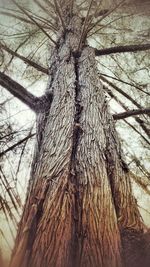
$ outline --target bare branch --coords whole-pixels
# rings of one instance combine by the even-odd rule
[[[36,0],[33,1],[43,10],[43,11],[49,15],[50,15],[49,11],[47,10],[48,9],[43,6],[45,5],[42,5],[40,1]]]
[[[54,5],[51,1],[47,0],[42,0],[47,4],[54,10]]]
[[[100,73],[101,76],[104,76],[112,79],[120,82],[126,84],[135,88],[139,90],[148,95],[150,95],[150,93],[148,93],[148,92],[144,90],[140,87],[132,83],[130,83],[121,79],[119,79],[117,78],[104,73]]]
[[[147,135],[149,138],[150,134],[150,129],[146,127],[143,120],[142,120],[138,117],[135,118],[135,119],[139,124],[143,130]],[[147,114],[148,116],[150,115],[148,114]]]
[[[0,14],[14,18],[20,20],[22,22],[29,23],[27,24],[35,25],[35,22],[32,21],[23,17],[24,13],[20,11],[13,9],[7,8],[6,10],[8,11],[5,11],[5,7],[4,9],[3,7],[4,11],[1,11],[0,9]],[[40,26],[45,28],[48,29],[52,29],[53,31],[57,30],[53,24],[51,22],[44,18],[40,16],[33,14],[31,11],[27,10],[27,11],[32,13],[33,18],[34,18],[40,21],[43,24],[40,24]],[[17,15],[18,14],[20,15]]]
[[[112,91],[107,88],[105,85],[104,88],[106,91],[110,96],[111,97],[122,107],[127,111],[129,111],[129,110],[123,102],[116,97],[116,95],[114,95]],[[144,135],[143,137],[143,134],[137,130],[137,126],[136,128],[130,123],[125,119],[123,119],[126,124],[130,126],[133,130],[141,136],[146,143],[150,145],[150,143],[145,137]],[[139,118],[135,117],[135,121],[141,126],[140,122],[137,120]],[[146,130],[148,131],[147,127]]]
[[[126,112],[123,112],[118,114],[114,114],[113,117],[116,121],[117,120],[124,119],[128,117],[133,116],[144,114],[150,114],[150,108],[146,108],[146,109],[130,110]]]
[[[150,50],[150,43],[146,44],[138,45],[133,45],[121,46],[113,47],[102,49],[101,50],[95,49],[95,55],[97,56],[106,55],[117,53],[133,52],[143,51]]]
[[[41,22],[43,24],[40,24],[42,28],[45,27],[43,28],[50,29],[54,32],[58,30],[52,22],[41,16],[36,14],[31,11],[27,9],[25,9],[26,11],[32,14],[32,18],[37,20]]]
[[[32,61],[25,57],[12,50],[5,45],[0,42],[0,48],[1,48],[13,56],[17,57],[23,61],[25,63],[31,66],[32,67],[33,67],[37,70],[43,73],[48,74],[48,69],[45,68],[36,63],[37,62]]]
[[[51,40],[51,42],[55,44],[56,46],[57,44],[52,38],[43,28],[34,18],[33,20],[33,17],[29,15],[29,13],[22,7],[14,0],[12,0],[15,5],[30,19],[44,34]]]
[[[148,139],[146,138],[145,137],[138,129],[137,131],[137,127],[134,126],[125,119],[123,119],[125,123],[129,126],[137,133],[138,133],[147,144],[150,145],[150,143]],[[140,127],[141,126],[139,122],[137,120],[137,118],[135,118],[136,122],[138,123],[139,123]],[[146,130],[148,131],[147,127]],[[149,138],[149,133],[148,136]],[[145,132],[146,134],[146,131]]]
[[[105,82],[111,87],[115,89],[115,90],[121,94],[135,105],[138,109],[142,109],[142,106],[129,95],[124,91],[120,88],[111,82],[107,79],[101,76],[100,75],[100,79]]]
[[[108,27],[110,25],[119,20],[124,18],[133,16],[133,14],[129,14],[127,15],[122,16],[124,15],[122,15],[112,20],[108,23],[100,25],[99,24],[100,27],[93,32],[92,31],[89,35],[88,33],[88,37],[90,37],[98,33],[103,29]]]
[[[86,28],[89,17],[89,15],[93,2],[93,0],[91,0],[89,7],[87,12],[86,17],[84,21],[83,28],[82,27],[81,37],[80,37],[78,49],[80,50],[82,43],[83,40],[85,36]]]
[[[62,11],[57,1],[58,0],[54,0],[55,7],[56,11],[57,12],[61,22],[62,26],[65,31],[66,27],[63,17]]]
[[[111,83],[110,84],[108,80],[104,78],[104,79],[101,80],[104,81],[108,81],[108,85],[109,85],[124,96],[126,97],[134,104],[140,109],[142,109],[144,108],[140,105],[134,100],[131,98],[130,100],[130,96],[128,97],[127,97],[128,95],[123,91],[115,85]],[[128,107],[111,92],[113,91],[110,91],[104,84],[104,88],[110,96],[116,100],[126,111],[127,112],[129,111]],[[150,133],[149,129],[145,126],[144,121],[139,118],[140,117],[134,117],[135,121],[139,124],[142,129],[146,134],[149,138]],[[135,131],[149,144],[150,144],[148,140],[132,125],[126,120],[124,118],[125,123],[127,124]],[[148,114],[147,114],[148,116],[150,115]]]
[[[96,26],[104,19],[108,16],[123,4],[126,0],[123,0],[120,2],[111,9],[109,10],[105,13],[104,14],[99,20],[94,23],[88,31],[89,32],[90,31]]]
[[[130,174],[132,178],[145,192],[150,195],[150,191],[148,187],[148,184],[144,181],[145,180],[131,172],[130,173]]]
[[[148,183],[150,182],[150,172],[146,169],[148,168],[144,168],[146,167],[144,166],[139,158],[137,158],[135,154],[133,155],[134,154],[130,155],[130,156],[132,160],[132,163],[133,161],[138,169],[139,167],[139,169],[143,174]]]
[[[90,37],[86,34],[89,32],[89,28],[92,24],[92,22],[94,18],[98,18],[99,16],[103,16],[109,11],[105,9],[106,10],[100,10],[101,8],[101,2],[103,1],[100,1],[98,5],[95,9],[95,12],[91,15],[89,15],[88,22],[87,23],[87,27],[85,28],[87,28],[85,32],[85,36]],[[93,35],[93,34],[94,33],[90,34]]]
[[[19,214],[19,209],[17,209],[21,207],[21,200],[20,198],[18,202],[18,197],[15,193],[14,188],[11,187],[9,181],[8,182],[7,178],[4,173],[1,167],[0,166],[0,171],[2,175],[1,176],[1,181],[3,186],[5,190],[8,194],[13,205],[18,214]]]
[[[0,73],[0,85],[9,91],[12,95],[16,97],[33,110],[35,111],[36,109],[36,103],[38,99],[38,97],[36,97],[29,92],[22,86],[18,83],[5,74],[1,72]]]
[[[9,12],[4,11],[0,11],[0,14],[8,16],[19,20],[23,22],[28,23],[33,25],[34,23],[31,21],[20,16],[13,14]]]
[[[24,138],[20,140],[16,143],[8,148],[4,151],[3,150],[0,154],[0,157],[4,156],[7,152],[11,151],[18,146],[23,143],[27,140],[34,136],[36,134],[30,134],[32,133],[29,134]]]

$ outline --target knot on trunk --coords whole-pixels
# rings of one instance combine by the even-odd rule
[[[46,92],[45,94],[40,97],[37,97],[36,99],[36,103],[35,110],[36,108],[36,113],[43,112],[47,111],[50,107],[52,102],[53,96],[54,95],[50,92]]]

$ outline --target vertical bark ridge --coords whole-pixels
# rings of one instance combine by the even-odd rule
[[[139,219],[140,215],[139,211],[137,207],[136,201],[132,193],[132,191],[130,179],[127,165],[125,163],[123,158],[123,154],[121,150],[120,143],[119,143],[113,120],[109,114],[107,110],[106,111],[107,121],[105,129],[105,134],[107,142],[105,156],[106,156],[107,168],[108,175],[111,187],[117,215],[119,225],[121,229],[125,228],[134,229],[142,231],[143,227],[143,222]]]
[[[94,51],[88,47],[84,49],[79,60],[79,79],[81,102],[84,107],[81,116],[80,123],[83,131],[78,148],[77,155],[77,162],[81,162],[77,166],[79,175],[80,193],[82,197],[82,215],[80,232],[83,239],[82,244],[82,250],[80,266],[103,266],[105,267],[112,266],[116,267],[121,265],[120,247],[120,237],[115,210],[112,198],[111,191],[107,174],[105,162],[105,155],[104,153],[106,145],[106,141],[104,131],[104,120],[102,120],[102,109],[105,104],[105,101],[102,90],[96,75],[96,65],[94,57]]]
[[[74,69],[74,59],[70,58],[70,54],[68,54],[66,59],[64,55],[60,64],[53,84],[55,92],[54,98],[51,109],[51,112],[49,116],[48,123],[45,129],[45,139],[43,145],[43,151],[41,154],[41,160],[38,166],[38,176],[47,178],[50,177],[51,183],[43,209],[43,215],[39,224],[38,227],[32,250],[32,254],[38,257],[32,257],[31,263],[34,266],[61,266],[70,265],[70,256],[72,225],[72,219],[71,215],[72,203],[74,199],[73,195],[66,192],[70,192],[68,181],[70,164],[70,159],[72,151],[72,142],[74,127],[74,120],[75,108],[74,104],[75,94],[75,83],[76,79]],[[55,219],[47,224],[49,235],[44,237],[43,238],[42,231],[44,223],[51,218]],[[43,256],[40,260],[38,256],[40,252]],[[39,248],[39,242],[43,244],[42,248]],[[67,252],[62,257],[62,251]],[[63,136],[65,140],[61,140]],[[45,159],[43,156],[45,151]],[[49,244],[51,244],[51,251],[49,245]],[[69,63],[67,61],[69,56]],[[51,139],[48,137],[51,136]]]
[[[80,119],[83,107],[81,105],[79,80],[78,65],[78,55],[74,54],[75,66],[74,64],[75,70],[76,79],[75,84],[75,106],[74,125],[73,134],[72,147],[72,151],[70,161],[70,167],[69,171],[70,175],[69,178],[70,182],[74,185],[74,205],[72,211],[73,217],[74,223],[73,221],[74,226],[73,228],[72,235],[73,245],[71,253],[71,266],[80,266],[80,262],[79,249],[78,249],[80,245],[79,242],[79,231],[81,220],[81,201],[79,191],[78,173],[77,170],[76,165],[77,163],[76,156],[78,148],[80,136],[82,135],[82,130],[80,124]]]

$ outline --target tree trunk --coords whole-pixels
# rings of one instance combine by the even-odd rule
[[[19,228],[11,263],[11,267],[110,267],[122,267],[122,234],[127,230],[142,231],[142,224],[135,200],[132,195],[130,180],[127,167],[123,162],[119,143],[112,117],[109,112],[102,85],[99,81],[95,59],[94,50],[86,45],[82,45],[81,52],[77,54],[81,30],[82,21],[77,16],[73,16],[69,23],[68,31],[58,37],[58,46],[52,53],[50,61],[50,79],[47,92],[53,92],[53,101],[48,110],[39,113],[37,119],[37,143],[27,198],[22,219]]]

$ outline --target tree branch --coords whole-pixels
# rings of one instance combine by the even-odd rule
[[[41,97],[37,97],[33,95],[29,92],[21,85],[15,81],[5,74],[1,72],[0,73],[0,85],[9,91],[9,92],[20,100],[29,107],[36,113],[45,111],[45,110],[49,109],[51,103],[53,98],[53,94],[51,92],[47,92],[43,95]]]
[[[104,85],[104,88],[106,91],[110,96],[112,98],[122,107],[126,110],[127,113],[129,110],[127,106],[126,108],[126,106],[121,100],[116,97],[117,96],[113,94],[113,92],[106,87]],[[141,132],[137,130],[137,127],[135,127],[125,119],[122,120],[129,126],[144,139],[145,142],[150,145],[150,143]],[[143,124],[141,126],[141,124],[138,119],[140,118],[136,117],[135,116],[135,120],[142,128]],[[146,132],[147,134],[149,130],[146,127],[143,128],[146,128],[145,134]],[[145,129],[141,128],[144,130],[145,130]],[[149,133],[148,136],[149,138]]]
[[[150,48],[150,43],[146,44],[138,45],[133,45],[121,46],[113,47],[102,49],[101,50],[95,49],[95,55],[97,56],[106,55],[117,53],[133,52],[142,51],[149,50]]]
[[[105,78],[105,76],[112,79],[120,82],[126,84],[135,88],[139,90],[148,95],[150,95],[150,93],[144,90],[140,87],[134,84],[123,80],[109,75],[105,73],[100,73],[101,77],[104,76]]]
[[[101,76],[100,75],[100,79],[104,82],[106,82],[109,86],[113,88],[122,95],[135,105],[138,109],[142,109],[142,106],[138,103],[129,95],[119,87],[115,85],[115,84],[111,82],[107,79]]]
[[[62,26],[65,32],[66,28],[66,27],[62,12],[62,11],[57,1],[58,0],[54,0],[55,7],[56,11],[57,12],[61,22]]]
[[[22,86],[18,83],[5,74],[1,72],[0,73],[0,85],[9,91],[12,95],[16,97],[33,110],[36,111],[36,106],[38,98],[39,97],[36,97],[29,92]]]
[[[130,172],[131,178],[143,189],[146,193],[150,195],[150,191],[148,187],[148,185],[144,180],[143,178],[136,175],[134,173]]]
[[[31,16],[30,15],[23,7],[14,0],[11,1],[26,15],[39,29],[51,40],[51,41],[54,45],[58,45],[57,44],[52,38],[43,28],[35,19]]]
[[[144,108],[140,105],[133,99],[129,96],[122,90],[112,83],[110,82],[105,78],[101,76],[102,77],[100,77],[102,81],[106,82],[109,86],[113,88],[128,99],[136,106],[137,106],[138,109],[142,109]],[[140,119],[142,118],[136,117],[135,116],[135,121],[139,124],[142,129],[146,134],[149,138],[150,132],[150,130],[146,127],[144,121]],[[105,88],[109,95],[115,99],[127,112],[129,111],[128,107],[111,92],[113,91],[110,91],[107,87]],[[138,133],[139,133],[146,142],[149,143],[147,139],[142,135],[141,134],[136,128],[131,125],[124,119],[125,123],[126,123]],[[146,115],[150,116],[149,114]]]
[[[96,26],[103,20],[118,8],[126,1],[124,0],[123,0],[117,4],[111,9],[106,11],[101,18],[94,23],[89,29],[88,32],[90,31]]]
[[[140,132],[136,126],[132,126],[134,125],[130,123],[125,119],[122,120],[130,127],[138,134],[140,135],[140,138],[141,136],[143,140],[149,145],[150,145],[150,143],[148,139],[141,133],[141,130]],[[148,136],[149,138],[149,132],[148,134],[149,129],[148,131],[147,127],[145,132]],[[141,125],[137,120],[137,118],[135,118],[136,122],[141,126]],[[143,129],[142,126],[141,128]]]
[[[1,48],[13,56],[15,56],[22,60],[23,62],[31,66],[32,67],[33,67],[37,70],[43,73],[48,74],[48,69],[45,68],[39,65],[35,62],[30,60],[14,51],[9,48],[5,45],[0,42],[0,48]]]
[[[116,121],[117,120],[124,119],[128,117],[133,116],[144,114],[150,114],[150,108],[145,108],[147,109],[132,110],[126,111],[128,112],[123,112],[118,114],[114,114],[113,117]]]
[[[24,138],[20,140],[16,143],[8,148],[4,151],[3,150],[0,154],[0,158],[1,157],[7,153],[8,152],[12,150],[16,147],[21,144],[35,135],[36,134],[31,134],[31,133]]]

